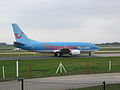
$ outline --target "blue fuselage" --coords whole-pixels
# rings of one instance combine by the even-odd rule
[[[32,43],[27,43],[23,45],[15,45],[16,47],[21,48],[27,50],[36,51],[41,52],[45,51],[44,52],[46,51],[55,52],[55,50],[59,50],[65,48],[69,48],[67,49],[74,50],[72,49],[77,50],[81,50],[82,53],[82,51],[85,52],[94,51],[99,49],[99,47],[95,46],[95,45],[90,43],[76,42],[30,42]]]

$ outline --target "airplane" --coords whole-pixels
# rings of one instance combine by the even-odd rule
[[[95,50],[99,50],[99,47],[98,47],[91,43],[83,42],[41,42],[33,40],[28,38],[25,34],[19,27],[17,24],[13,23],[12,26],[14,33],[16,41],[14,42],[14,46],[18,48],[22,48],[21,49],[35,52],[44,53],[53,53],[55,57],[56,56],[57,57],[58,56],[60,57],[66,55],[70,55],[68,56],[75,55],[80,55],[82,53],[89,53],[89,56],[91,56],[91,53],[97,51]]]

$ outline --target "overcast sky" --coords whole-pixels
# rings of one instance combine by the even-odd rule
[[[35,40],[48,42],[49,41],[66,41],[89,42],[93,43],[114,42],[119,42],[120,40],[120,0],[0,0],[0,42],[13,43],[13,41],[15,41],[12,28],[10,23],[17,23],[27,35],[30,38]]]

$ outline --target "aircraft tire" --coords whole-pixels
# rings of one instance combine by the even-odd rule
[[[59,53],[59,57],[62,57],[63,55],[60,51]]]
[[[57,57],[58,56],[58,52],[54,53],[54,56]]]
[[[89,56],[91,56],[91,52],[89,52]]]

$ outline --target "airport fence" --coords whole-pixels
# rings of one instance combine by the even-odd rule
[[[64,80],[58,81],[51,81],[48,79],[26,79],[20,78],[17,80],[18,79],[14,80],[0,80],[0,90],[120,90],[120,81],[66,81],[68,80],[64,81],[66,80],[62,81]]]
[[[108,60],[104,59],[104,60],[97,58],[98,60],[93,59],[95,58],[91,58],[87,59],[88,61],[80,59],[80,60],[76,58],[77,59],[64,59],[56,60],[58,59],[48,60],[41,60],[43,59],[37,60],[18,60],[18,64],[17,63],[17,61],[12,60],[11,62],[10,60],[6,61],[7,60],[0,61],[0,79],[16,78],[19,77],[31,78],[42,77],[50,76],[65,75],[69,75],[86,74],[102,73],[111,72],[120,72],[120,67],[117,66],[120,66],[120,61],[118,56],[117,61],[116,58],[111,61],[110,61],[108,57]],[[60,65],[60,63],[61,61],[67,71],[64,74],[64,69],[62,75],[60,69],[58,73],[56,73],[56,71]],[[16,66],[18,65],[18,67]]]

